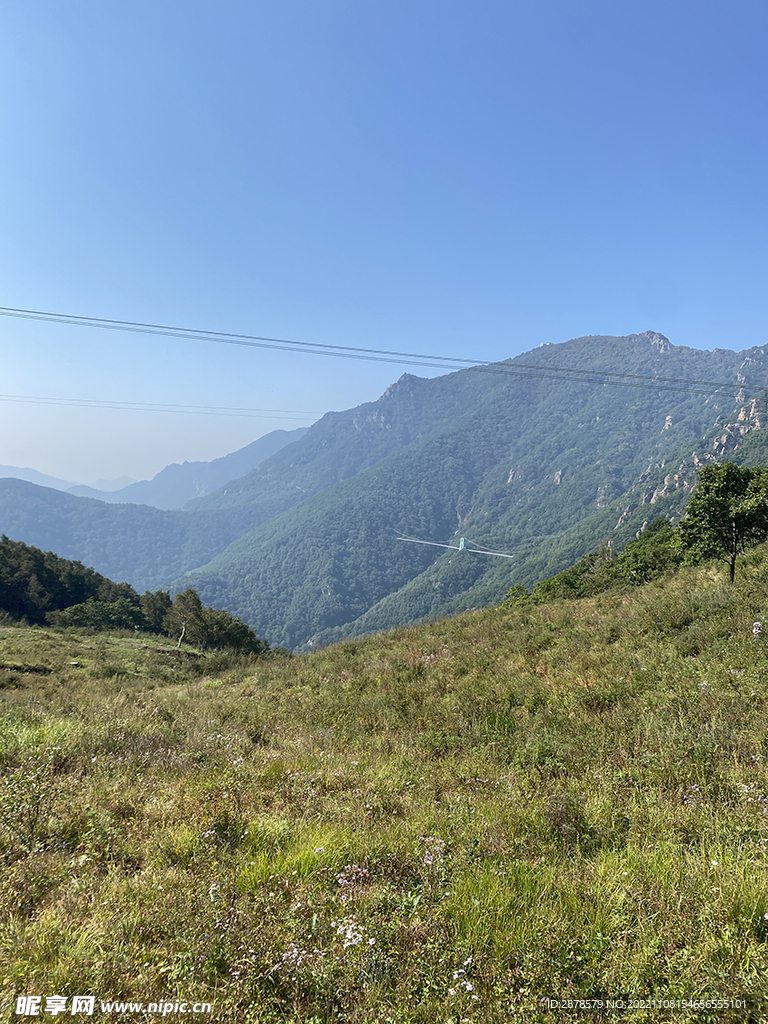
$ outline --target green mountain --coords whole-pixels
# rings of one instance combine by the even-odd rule
[[[377,400],[343,412],[330,413],[246,475],[176,511],[90,501],[18,481],[0,480],[0,532],[83,562],[114,579],[125,579],[138,588],[195,586],[205,602],[240,616],[272,645],[299,648],[497,602],[515,582],[529,586],[566,568],[610,537],[618,549],[653,518],[678,516],[703,460],[727,456],[766,461],[765,404],[747,399],[768,381],[766,349],[702,351],[673,346],[660,334],[648,332],[623,338],[590,337],[541,348],[501,363],[425,380],[406,373]],[[503,559],[479,553],[480,547],[514,556]],[[399,534],[428,544],[398,541]]]
[[[79,497],[17,479],[0,479],[0,531],[9,537],[84,563],[111,579],[128,582],[140,591],[162,586],[191,567],[205,562],[221,551],[241,533],[231,517],[215,512],[202,512],[193,516],[180,511],[163,511],[143,505],[112,505],[98,500]]]
[[[402,430],[411,415],[424,427],[399,451],[326,488],[239,538],[208,564],[184,576],[176,585],[194,586],[208,602],[226,605],[274,643],[300,648],[499,601],[512,583],[532,584],[567,567],[610,535],[620,547],[650,519],[678,514],[695,479],[695,461],[677,485],[669,472],[716,436],[723,437],[734,414],[738,384],[756,382],[766,370],[766,352],[701,351],[674,347],[662,336],[649,332],[625,338],[592,337],[537,350],[483,372],[468,370],[426,381],[405,377],[368,410],[362,421],[378,451],[385,451],[396,426]],[[275,459],[238,483],[237,502],[262,506]],[[657,375],[658,384],[639,379],[637,388],[611,386],[611,374]],[[690,391],[673,382],[681,379],[731,382],[731,387]],[[397,535],[458,546],[460,536],[470,541],[462,552],[395,540]],[[309,467],[317,479],[332,480],[333,465],[316,454]],[[341,422],[334,438],[335,452],[347,451]],[[452,417],[439,417],[447,392],[456,410]],[[508,560],[474,552],[477,547],[514,555]],[[410,399],[405,408],[395,402],[402,388]],[[293,472],[307,469],[294,457]]]
[[[0,613],[10,621],[23,621],[39,625],[49,623],[51,614],[91,600],[108,605],[120,600],[130,599],[139,604],[139,596],[128,584],[117,584],[78,562],[64,559],[52,553],[0,536]]]

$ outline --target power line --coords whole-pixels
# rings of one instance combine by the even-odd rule
[[[0,306],[0,315],[58,323],[164,336],[207,341],[250,347],[272,347],[295,346],[289,351],[317,351],[321,354],[341,353],[346,354],[358,354],[362,357],[376,355],[380,356],[435,360],[443,362],[473,365],[475,360],[328,344],[305,342],[294,340],[155,324],[22,309]]]
[[[238,346],[297,352],[440,369],[446,371],[462,369],[531,378],[630,387],[695,394],[708,394],[723,389],[729,392],[761,390],[766,385],[693,379],[670,376],[639,374],[605,370],[593,370],[520,362],[493,362],[474,359],[308,342],[260,336],[84,316],[0,306],[0,315],[17,318],[133,333]]]
[[[97,408],[119,410],[228,416],[260,418],[291,419],[300,418],[315,419],[324,413],[292,410],[264,410],[248,408],[201,406],[126,402],[90,399],[74,399],[44,396],[4,395],[0,394],[0,401],[29,404],[39,404],[69,407]]]

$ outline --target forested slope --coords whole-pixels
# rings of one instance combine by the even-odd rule
[[[625,492],[608,504],[594,509],[572,526],[517,548],[514,561],[498,561],[469,553],[439,552],[433,563],[401,589],[384,597],[362,616],[342,629],[327,629],[315,639],[324,644],[345,635],[362,635],[384,629],[393,624],[444,617],[473,607],[481,607],[499,601],[511,583],[530,586],[571,566],[581,557],[609,540],[618,551],[651,521],[658,519],[678,521],[696,484],[699,467],[725,459],[746,466],[768,465],[768,398],[764,394],[734,410],[730,416],[720,416],[704,438],[687,440],[674,452],[649,465]]]
[[[89,565],[109,578],[128,582],[141,590],[165,584],[189,568],[213,557],[237,537],[238,532],[224,513],[204,512],[193,515],[179,511],[164,511],[141,505],[112,505],[92,499],[82,498],[15,479],[0,479],[0,531],[10,537]]]
[[[294,646],[313,644],[499,600],[513,582],[531,583],[565,568],[616,530],[618,543],[629,538],[648,518],[672,512],[681,501],[664,493],[665,464],[691,451],[733,411],[735,390],[711,395],[682,393],[667,386],[623,388],[570,379],[556,380],[505,374],[512,361],[490,374],[475,406],[444,429],[346,482],[329,489],[237,541],[209,565],[183,578],[210,601],[225,602],[273,642]],[[526,354],[527,363],[577,365],[586,372],[610,369],[675,377],[736,376],[744,358],[732,352],[707,353],[676,349],[657,336],[635,336],[624,339],[590,338]],[[516,555],[513,561],[395,541],[396,531],[424,540],[456,543],[461,535],[478,545]],[[653,504],[642,508],[651,476]],[[454,378],[480,378],[476,371],[463,371]]]

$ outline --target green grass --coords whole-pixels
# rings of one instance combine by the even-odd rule
[[[222,1021],[383,1024],[590,1020],[759,1021],[768,1010],[768,637],[753,635],[752,623],[768,616],[768,553],[760,548],[745,559],[733,589],[716,566],[688,569],[627,594],[474,612],[435,624],[336,645],[306,657],[236,662],[171,649],[151,638],[32,628],[0,628],[0,978],[3,1019],[12,1019],[16,994],[94,994],[102,999],[211,1001]],[[549,1010],[546,999],[745,999],[748,1009]]]

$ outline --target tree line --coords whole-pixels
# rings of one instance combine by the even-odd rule
[[[188,589],[171,598],[168,591],[150,591],[140,594],[129,584],[114,582],[79,562],[66,559],[2,535],[0,539],[0,613],[8,621],[39,625],[73,626],[99,630],[127,629],[169,635],[175,639],[179,647],[185,642],[203,650],[230,650],[240,653],[265,654],[270,648],[244,622],[223,610],[204,607],[196,591]]]

